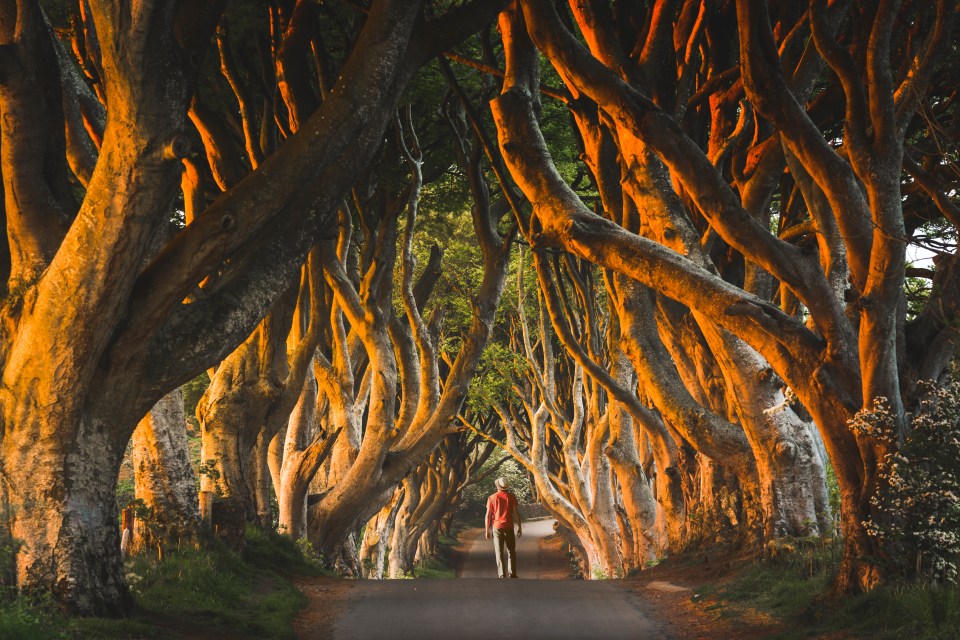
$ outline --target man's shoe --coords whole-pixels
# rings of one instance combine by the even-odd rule
[[[518,576],[516,575],[511,575],[510,578],[518,578]]]

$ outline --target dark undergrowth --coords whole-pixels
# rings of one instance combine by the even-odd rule
[[[202,548],[168,552],[162,562],[142,555],[124,565],[136,605],[128,619],[76,618],[64,616],[49,601],[23,598],[0,597],[0,638],[7,640],[151,639],[155,638],[193,640],[212,638],[281,640],[295,638],[291,624],[297,612],[306,605],[306,599],[291,582],[294,577],[320,574],[321,570],[287,539],[249,528],[244,551],[236,553],[213,541]]]
[[[456,578],[457,569],[461,559],[456,547],[459,543],[459,536],[463,530],[469,527],[459,521],[453,521],[449,537],[444,535],[439,536],[436,556],[429,558],[414,567],[413,578],[434,579],[447,579]]]
[[[710,595],[711,607],[722,617],[741,617],[756,612],[766,614],[782,625],[783,631],[770,637],[785,640],[828,637],[844,638],[858,637],[882,640],[955,640],[960,637],[960,592],[956,586],[936,586],[911,583],[892,583],[864,594],[839,598],[830,597],[829,590],[839,562],[841,551],[839,542],[800,541],[777,547],[775,551],[752,563],[731,580],[701,589],[697,599]]]

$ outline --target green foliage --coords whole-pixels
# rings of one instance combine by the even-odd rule
[[[294,545],[301,559],[312,569],[318,571],[322,571],[325,565],[323,554],[316,550],[308,538],[304,537],[297,540]]]
[[[321,572],[288,538],[265,533],[258,529],[248,527],[244,552],[238,554],[213,541],[205,548],[169,552],[162,561],[143,555],[125,563],[126,577],[136,604],[133,617],[125,621],[94,618],[76,619],[64,617],[49,600],[32,600],[0,591],[0,638],[14,640],[56,640],[195,637],[199,633],[238,639],[293,639],[292,619],[307,602],[289,579],[298,575],[317,575]]]
[[[133,475],[125,475],[118,478],[116,494],[117,494],[117,504],[121,509],[130,504],[135,500],[135,483]]]
[[[53,609],[47,604],[33,601],[23,598],[15,598],[15,589],[10,589],[9,593],[4,593],[0,599],[0,638],[15,640],[54,639],[67,637],[59,631],[57,621],[54,616],[49,615]]]
[[[453,352],[460,348],[459,337],[469,326],[473,316],[471,300],[477,293],[483,277],[482,260],[475,236],[469,211],[470,203],[467,195],[459,192],[462,188],[462,180],[453,176],[446,176],[436,183],[425,187],[422,199],[414,250],[418,265],[422,269],[427,263],[430,247],[437,244],[443,252],[440,277],[428,302],[426,318],[435,309],[443,309],[444,316],[442,348],[448,352]],[[402,270],[396,269],[395,276],[398,280],[396,292],[399,296],[399,280]]]
[[[494,483],[496,478],[502,476],[507,478],[510,483],[510,491],[515,494],[520,504],[526,504],[531,501],[532,495],[528,474],[514,459],[508,459],[492,474],[486,478],[484,482],[472,484],[463,489],[460,505],[457,513],[460,518],[476,521],[481,525],[486,506],[487,497],[496,490]],[[483,475],[492,468],[502,459],[509,456],[505,452],[496,451],[477,473],[477,477]]]
[[[598,566],[594,566],[591,570],[591,580],[605,580],[610,579],[610,575],[605,568]]]
[[[208,459],[200,463],[199,462],[196,471],[197,475],[198,489],[199,487],[199,481],[201,476],[207,476],[214,482],[220,478],[220,473],[217,467],[217,459]],[[219,486],[217,488],[219,492]]]
[[[290,623],[295,614],[305,603],[304,597],[287,579],[290,573],[287,563],[299,556],[291,544],[284,548],[284,541],[250,529],[242,557],[222,547],[184,551],[169,555],[162,563],[141,556],[127,565],[128,582],[136,583],[135,594],[138,606],[145,612],[164,617],[175,612],[178,620],[192,620],[198,625],[209,625],[232,637],[293,638]]]
[[[843,600],[838,606],[829,610],[829,614],[819,627],[850,630],[862,637],[873,638],[880,640],[951,640],[956,637],[956,629],[960,627],[960,593],[954,588],[944,588],[895,585]],[[802,637],[812,637],[805,632]]]
[[[823,637],[837,632],[881,640],[908,638],[912,640],[948,640],[960,624],[960,593],[956,588],[924,587],[913,585],[891,584],[860,595],[834,600],[826,595],[842,556],[841,540],[800,539],[779,544],[725,586],[708,585],[694,596],[695,602],[714,591],[717,602],[709,607],[725,617],[736,617],[752,611],[762,611],[787,626],[789,630],[773,636],[782,640]]]
[[[428,558],[428,559],[414,568],[413,577],[425,579],[451,579],[456,578],[456,570],[451,566],[441,557]]]
[[[557,169],[568,184],[576,185],[586,183],[591,189],[581,193],[581,197],[589,205],[598,198],[589,181],[579,180],[584,167],[578,158],[581,152],[580,146],[574,135],[574,129],[571,125],[571,116],[567,105],[558,100],[543,96],[540,126]],[[541,54],[540,59],[541,82],[544,86],[563,87],[563,82],[554,67]]]
[[[926,388],[927,393],[910,425],[904,444],[882,461],[881,489],[871,501],[878,514],[868,522],[868,533],[877,537],[891,561],[892,568],[903,575],[957,584],[960,555],[960,384],[954,383],[942,389]],[[859,413],[851,426],[860,433],[867,433],[887,442],[895,442],[894,421],[886,402],[881,399],[872,411]]]
[[[454,548],[459,544],[458,535],[463,529],[463,523],[455,523],[452,528],[450,536],[439,535],[437,542],[437,555],[418,562],[414,569],[412,577],[426,579],[451,579],[456,578],[456,571],[455,567],[456,559]]]
[[[212,480],[216,480],[220,478],[220,473],[216,466],[218,460],[214,459],[207,459],[200,464],[197,471],[198,475],[208,475]]]
[[[255,527],[248,526],[245,535],[245,544],[242,558],[245,562],[261,569],[278,573],[285,577],[304,575],[308,576],[325,575],[335,575],[320,568],[316,561],[317,555],[311,545],[292,541],[289,537],[267,532]]]
[[[485,412],[496,402],[507,404],[516,397],[511,382],[518,378],[529,366],[522,354],[515,352],[502,342],[491,342],[487,346],[478,365],[477,371],[471,382],[467,402],[468,408],[479,413]]]
[[[23,541],[12,538],[7,532],[0,530],[0,590],[5,585],[12,585],[16,583],[16,566],[15,562],[16,556],[23,545]],[[7,513],[1,514],[5,519],[9,517]]]
[[[828,460],[826,466],[826,477],[829,503],[833,520],[833,529],[834,533],[840,530],[840,522],[839,520],[841,512],[841,499],[839,487],[835,471],[832,464]]]
[[[924,278],[912,277],[906,277],[904,283],[904,292],[907,303],[906,321],[911,321],[921,314],[926,307],[932,291],[930,281]]]
[[[0,588],[0,638],[7,640],[101,640],[128,638],[151,638],[172,637],[151,623],[141,620],[125,620],[96,618],[65,618],[49,597],[34,598],[18,596],[14,588],[4,589]]]
[[[116,489],[116,498],[119,509],[122,509],[135,500],[135,477],[132,453],[133,449],[132,440],[127,444],[118,475]]]
[[[185,417],[189,423],[196,423],[196,408],[203,394],[209,386],[210,382],[209,376],[205,372],[181,386],[182,396],[182,400]]]

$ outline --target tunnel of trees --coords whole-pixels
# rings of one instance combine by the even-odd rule
[[[867,590],[911,570],[954,581],[960,507],[934,458],[958,442],[954,352],[960,326],[958,45],[956,0],[325,0],[0,0],[0,142],[5,233],[0,250],[0,537],[15,547],[2,571],[23,592],[48,592],[70,612],[120,616],[131,605],[122,570],[117,477],[124,460],[132,465],[140,548],[212,534],[239,547],[250,524],[310,542],[332,568],[355,577],[402,576],[432,551],[469,486],[489,482],[507,460],[517,465],[591,577],[619,577],[659,557],[724,540],[746,547],[799,537],[843,538],[843,561],[833,587],[838,594]],[[918,512],[954,539],[894,535]],[[188,425],[200,440],[199,466],[189,450]]]

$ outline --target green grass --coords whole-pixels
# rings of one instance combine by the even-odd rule
[[[57,624],[46,615],[45,607],[40,606],[40,603],[31,603],[21,599],[9,601],[5,599],[0,601],[0,638],[15,640],[29,640],[45,638],[57,638]]]
[[[455,520],[449,536],[440,535],[438,539],[438,549],[437,556],[428,559],[414,567],[413,577],[428,579],[449,579],[456,578],[456,570],[455,565],[456,559],[454,549],[459,543],[458,536],[468,526]]]
[[[934,588],[928,587],[895,585],[882,588],[870,593],[846,599],[831,611],[825,623],[833,627],[852,630],[862,636],[882,640],[910,639],[915,640],[955,640],[960,626],[960,591],[956,588]]]
[[[440,558],[430,558],[423,564],[414,568],[414,578],[435,579],[447,579],[456,578],[456,570],[448,565]]]
[[[204,548],[169,552],[161,563],[152,557],[137,557],[125,566],[135,599],[135,608],[131,617],[124,620],[93,618],[68,618],[57,612],[50,602],[0,598],[0,638],[7,640],[56,640],[152,638],[188,638],[202,636],[205,631],[222,638],[278,640],[293,639],[292,622],[297,612],[306,605],[306,599],[290,581],[295,576],[321,574],[317,567],[306,559],[298,548],[286,539],[250,528],[247,532],[246,548],[239,554],[213,542]]]
[[[712,585],[700,590],[700,596],[713,591],[717,604],[711,606],[725,617],[737,617],[751,610],[764,612],[783,624],[787,630],[773,637],[782,640],[798,640],[817,637],[834,632],[843,632],[852,636],[882,640],[954,640],[960,627],[960,591],[955,587],[939,587],[894,583],[865,594],[837,599],[826,596],[839,561],[840,551],[838,543],[806,543],[801,541],[788,552],[778,551],[777,557],[758,560],[728,583],[720,586]]]
[[[793,575],[779,567],[759,564],[749,569],[723,590],[722,598],[729,601],[746,603],[755,608],[769,612],[780,619],[799,615],[813,605],[818,595],[826,589],[829,583],[829,576],[821,574],[812,577]]]

